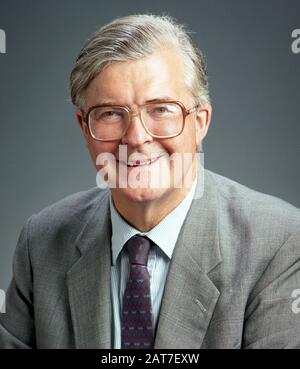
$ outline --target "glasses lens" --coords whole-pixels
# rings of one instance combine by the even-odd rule
[[[122,108],[108,106],[106,107],[97,107],[92,110],[89,115],[89,124],[91,132],[94,137],[98,139],[109,140],[117,139],[121,137],[126,129],[128,122],[128,114],[126,110]]]
[[[160,102],[146,105],[142,111],[142,115],[144,123],[151,134],[158,136],[167,136],[176,135],[180,133],[183,127],[183,113],[181,108],[178,104],[172,103]]]

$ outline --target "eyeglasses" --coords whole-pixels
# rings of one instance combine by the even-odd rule
[[[138,115],[139,116],[145,130],[154,138],[170,138],[180,135],[184,129],[186,116],[196,111],[199,105],[187,110],[181,102],[177,101],[154,100],[139,107],[137,112],[132,111],[129,107],[116,105],[98,105],[90,108],[83,120],[87,124],[90,134],[95,140],[104,141],[117,140],[122,138],[125,134],[130,124],[131,117]]]

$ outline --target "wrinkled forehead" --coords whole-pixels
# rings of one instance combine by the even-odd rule
[[[189,92],[185,84],[185,79],[184,66],[181,59],[174,49],[169,48],[157,52],[140,60],[116,62],[108,65],[91,81],[86,90],[85,95],[86,107],[99,104],[107,103],[111,103],[123,105],[139,105],[144,103],[149,100],[158,99],[165,97],[176,100],[188,99]]]

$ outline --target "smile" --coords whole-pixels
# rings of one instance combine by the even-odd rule
[[[157,158],[152,158],[145,161],[137,160],[133,161],[135,162],[130,162],[126,163],[126,162],[120,160],[119,162],[128,166],[129,167],[136,167],[150,165],[157,161],[160,158],[165,154],[163,154],[156,157]]]

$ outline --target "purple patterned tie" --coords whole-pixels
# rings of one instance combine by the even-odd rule
[[[150,282],[149,273],[147,267],[147,263],[150,246],[151,241],[147,238],[142,236],[136,235],[127,241],[126,246],[128,252],[130,264],[130,274],[123,297],[122,318],[121,348],[138,349],[146,349],[153,348],[154,344],[154,337],[152,319],[152,313],[150,289]]]

